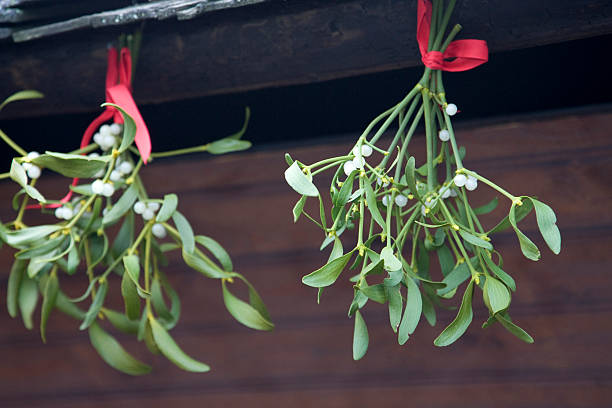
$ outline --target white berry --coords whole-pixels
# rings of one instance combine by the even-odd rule
[[[95,158],[97,158],[101,156],[98,153],[94,152],[92,154],[91,152],[88,156],[88,157]]]
[[[91,185],[91,188],[93,193],[98,195],[103,193],[104,185],[105,185],[102,180],[98,179],[99,180],[95,180]]]
[[[359,169],[363,168],[365,161],[365,160],[362,156],[361,161],[358,157],[354,157],[356,158],[353,158],[352,162],[355,167],[355,168]]]
[[[472,176],[468,176],[465,186],[467,190],[472,191],[476,189],[477,187],[477,180],[476,178]]]
[[[103,141],[103,138],[101,134],[100,133],[96,133],[93,135],[93,139],[96,144],[101,145]]]
[[[133,169],[133,168],[132,164],[128,161],[123,161],[118,167],[119,172],[120,172],[125,175],[130,173]]]
[[[382,203],[384,206],[388,206],[390,198],[390,195],[384,195],[382,199]]]
[[[343,168],[344,171],[347,176],[349,176],[356,168],[352,161],[348,161],[344,163]]]
[[[149,221],[147,220],[151,220],[155,215],[155,213],[151,210],[147,208],[142,214],[143,219]]]
[[[105,183],[103,186],[102,195],[107,196],[105,197],[110,197],[114,194],[115,190],[113,185],[110,183]]]
[[[448,104],[445,110],[448,115],[450,116],[454,116],[457,112],[458,110],[456,105],[452,103],[450,104]]]
[[[461,187],[465,185],[467,181],[467,177],[463,174],[457,174],[454,178],[454,182],[456,186]]]
[[[59,207],[55,209],[54,214],[57,217],[55,218],[62,219],[63,217],[63,207]]]
[[[133,209],[134,207],[134,212],[137,214],[143,214],[144,212],[147,208],[145,203],[141,201],[139,201],[135,203]]]
[[[117,136],[121,133],[122,129],[121,125],[117,124],[118,123],[114,123],[110,125],[110,129],[109,129],[111,134]]]
[[[438,135],[440,140],[444,142],[449,140],[450,138],[450,133],[445,129],[441,130],[440,130]]]
[[[37,179],[39,178],[41,174],[41,168],[35,165],[31,165],[27,170],[27,175],[32,179]]]
[[[448,187],[444,187],[444,186],[440,188],[438,192],[444,200],[445,199],[451,196],[451,189]]]
[[[62,207],[63,209],[63,213],[62,215],[65,220],[68,220],[72,218],[73,214],[73,210],[67,207]]]
[[[99,129],[99,133],[103,136],[110,135],[110,126],[107,124],[103,124]]]
[[[408,198],[405,196],[400,194],[395,197],[395,203],[398,207],[402,207],[406,206],[408,202]]]
[[[110,180],[114,182],[120,181],[122,177],[122,173],[121,172],[117,170],[113,170],[110,175]]]
[[[152,230],[153,235],[161,239],[165,238],[167,234],[166,230],[162,224],[157,223],[153,225]]]
[[[156,202],[149,202],[151,203],[147,203],[146,208],[152,210],[150,211],[156,212],[159,210],[160,206],[160,204]]]

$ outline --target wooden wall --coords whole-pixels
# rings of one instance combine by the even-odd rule
[[[492,178],[512,192],[537,195],[556,210],[563,238],[563,250],[558,257],[545,250],[538,264],[521,257],[514,235],[507,234],[494,238],[519,286],[513,298],[513,317],[536,338],[533,345],[523,344],[499,327],[479,328],[486,315],[481,299],[475,301],[475,321],[461,340],[447,348],[435,348],[431,341],[453,317],[451,311],[439,314],[440,326],[432,329],[423,321],[405,346],[400,347],[390,329],[385,307],[370,303],[364,315],[370,329],[370,350],[364,359],[355,363],[351,357],[352,322],[345,315],[353,293],[346,281],[325,292],[320,306],[316,304],[316,291],[301,284],[300,277],[322,264],[327,255],[318,252],[319,231],[305,220],[294,226],[290,211],[298,196],[283,182],[284,149],[272,147],[224,157],[156,163],[144,171],[144,179],[154,197],[173,191],[180,193],[180,210],[191,219],[196,231],[214,236],[232,253],[236,268],[252,281],[267,302],[277,329],[272,333],[253,332],[236,323],[223,308],[219,283],[207,280],[175,259],[167,272],[183,300],[183,316],[173,333],[178,343],[192,355],[210,364],[214,370],[206,374],[186,374],[161,358],[148,355],[143,345],[124,338],[126,347],[155,366],[150,376],[134,378],[115,372],[100,360],[76,322],[56,313],[50,318],[47,345],[42,345],[38,333],[25,330],[19,320],[10,320],[3,305],[0,314],[0,405],[4,407],[275,407],[413,407],[606,407],[612,397],[612,286],[610,250],[612,246],[612,143],[610,137],[612,112],[577,113],[460,127],[459,140],[468,147],[467,166]],[[293,156],[307,162],[347,151],[348,138],[323,143],[289,148]],[[1,250],[0,297],[5,298],[10,252]],[[2,220],[10,217],[6,202],[15,187],[3,181],[0,192],[5,207],[0,210]],[[480,186],[477,201],[488,200],[493,194]],[[80,286],[69,284],[64,277],[63,288],[75,295]],[[528,220],[525,229],[536,238],[533,220]],[[58,187],[58,180],[45,176],[47,184]]]

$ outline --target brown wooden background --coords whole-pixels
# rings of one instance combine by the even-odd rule
[[[610,275],[612,240],[612,144],[610,137],[612,110],[601,112],[575,112],[460,127],[459,139],[469,149],[465,165],[505,185],[511,192],[536,195],[556,209],[563,238],[562,255],[554,256],[541,245],[543,258],[538,264],[523,258],[513,234],[500,235],[494,239],[518,285],[511,310],[515,320],[535,337],[534,345],[523,344],[499,327],[479,329],[486,315],[481,299],[475,301],[475,321],[461,340],[447,348],[435,348],[431,341],[454,316],[450,311],[439,314],[439,326],[432,329],[423,320],[407,344],[400,348],[389,326],[385,307],[370,303],[364,315],[370,331],[370,351],[360,363],[351,360],[352,321],[345,314],[353,294],[347,281],[325,292],[321,305],[316,304],[316,291],[301,284],[300,277],[321,265],[328,255],[319,253],[320,232],[304,219],[294,226],[290,210],[298,197],[283,181],[284,151],[289,150],[295,158],[308,162],[348,150],[349,137],[309,146],[273,147],[224,157],[200,158],[154,163],[143,175],[153,197],[176,191],[180,197],[179,209],[189,218],[197,231],[215,237],[231,252],[237,269],[253,282],[266,301],[277,327],[273,333],[252,332],[233,321],[222,305],[219,282],[208,280],[176,260],[167,271],[183,302],[183,315],[173,334],[185,351],[213,366],[210,374],[186,374],[161,358],[148,355],[143,344],[121,337],[127,348],[155,366],[150,376],[134,378],[115,372],[102,361],[90,345],[87,334],[78,331],[78,323],[56,313],[49,321],[48,345],[42,345],[37,331],[28,332],[18,320],[9,319],[5,309],[6,282],[11,252],[0,250],[0,296],[3,300],[0,316],[0,407],[275,407],[368,407],[372,406],[467,407],[608,407],[612,398],[612,279]],[[11,218],[6,199],[15,191],[13,185],[4,181],[0,186],[3,205],[0,216],[4,220]],[[60,283],[67,292],[76,295],[82,286],[69,284],[66,278]],[[488,200],[493,194],[480,185],[477,202]],[[59,180],[43,176],[48,188],[60,188]],[[534,221],[528,220],[525,229],[535,239]]]

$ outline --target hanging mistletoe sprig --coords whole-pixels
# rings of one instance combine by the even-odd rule
[[[27,152],[0,130],[0,136],[20,155],[12,160],[10,171],[0,176],[14,180],[22,188],[11,201],[17,213],[15,220],[0,225],[0,239],[17,251],[8,282],[7,301],[8,312],[13,318],[20,314],[27,329],[33,328],[33,314],[41,295],[40,332],[42,339],[46,342],[46,326],[52,311],[57,309],[81,322],[79,330],[87,330],[92,344],[103,359],[112,367],[127,374],[139,375],[148,373],[152,368],[131,356],[103,326],[108,326],[133,335],[145,344],[152,353],[161,354],[184,370],[205,373],[210,367],[186,355],[170,336],[169,331],[177,324],[180,314],[180,298],[163,271],[167,265],[166,253],[179,250],[186,265],[208,278],[219,280],[225,307],[235,319],[246,326],[258,330],[272,330],[274,326],[264,304],[252,285],[240,274],[235,271],[230,257],[220,244],[208,236],[195,234],[188,220],[178,210],[178,196],[168,193],[162,198],[150,197],[140,176],[143,158],[134,145],[137,129],[135,121],[120,106],[105,104],[106,108],[120,112],[123,123],[102,124],[93,136],[94,142],[67,154],[52,152]],[[244,125],[238,133],[205,145],[168,152],[150,153],[149,160],[193,152],[225,153],[249,148],[251,142],[240,140],[248,125],[249,111],[247,107]],[[61,200],[47,200],[35,187],[42,171],[55,171],[64,177],[87,179],[83,184],[72,183],[69,194]],[[71,299],[61,290],[59,282],[65,280],[87,279],[89,285],[82,295]],[[55,219],[47,224],[27,225],[25,218],[27,208],[38,209]],[[106,303],[113,279],[119,285],[124,304],[122,310],[116,310]],[[236,280],[246,284],[249,295],[248,303],[230,293],[229,288]],[[42,96],[34,91],[24,91],[11,96],[0,107],[11,101]],[[121,225],[117,233],[111,236],[113,225]]]
[[[403,345],[418,326],[422,314],[432,326],[436,323],[436,308],[444,307],[442,300],[454,298],[466,281],[457,316],[433,342],[438,346],[451,345],[466,331],[472,320],[472,299],[476,286],[480,289],[490,316],[483,328],[497,322],[522,340],[532,343],[532,337],[512,322],[508,310],[515,285],[513,278],[505,271],[501,255],[493,247],[492,236],[510,227],[516,232],[523,255],[534,261],[541,257],[537,246],[519,230],[517,223],[535,209],[538,226],[546,243],[555,254],[559,253],[561,241],[555,215],[549,206],[532,197],[513,195],[492,181],[463,165],[465,149],[458,147],[450,118],[458,112],[455,104],[447,103],[442,78],[442,70],[463,72],[487,61],[486,43],[479,40],[453,40],[461,27],[457,25],[445,36],[446,29],[455,2],[433,1],[420,0],[418,8],[418,39],[425,66],[424,75],[403,100],[374,119],[346,155],[326,159],[307,165],[286,156],[289,167],[284,174],[288,184],[302,196],[293,209],[294,222],[303,214],[322,229],[325,235],[321,250],[333,243],[329,259],[323,267],[303,277],[303,283],[319,289],[319,299],[324,288],[333,284],[347,266],[356,273],[350,280],[354,285],[354,296],[347,315],[355,317],[353,359],[360,359],[367,351],[369,340],[367,328],[360,311],[369,300],[388,305],[390,325]],[[473,208],[469,201],[469,192],[475,190],[480,183],[489,186],[509,202],[509,213],[495,227],[486,230],[478,216],[490,212],[498,205],[498,198],[481,207]],[[414,133],[424,123],[427,158],[419,167],[409,148]],[[326,211],[323,198],[313,181],[314,176],[329,170],[334,172],[330,188],[331,213]],[[320,210],[318,221],[303,210],[307,197],[318,197]],[[348,229],[357,229],[356,245],[345,251],[339,238]],[[381,137],[397,119],[398,128],[390,144],[381,148]],[[430,270],[430,258],[438,257],[442,278],[438,282]]]

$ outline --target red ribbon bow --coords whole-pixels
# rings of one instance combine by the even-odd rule
[[[145,165],[151,153],[151,141],[147,127],[135,103],[131,93],[131,74],[132,62],[129,48],[122,48],[118,59],[118,52],[113,46],[108,49],[108,60],[106,78],[106,102],[115,104],[119,106],[134,119],[136,126],[135,143]],[[112,106],[106,106],[104,111],[92,121],[85,131],[81,140],[80,149],[90,145],[93,133],[103,124],[112,119],[116,123],[123,123],[123,119],[119,111]],[[70,190],[67,195],[56,204],[44,205],[45,208],[58,208],[71,199],[74,191]],[[40,204],[26,206],[28,209],[35,208],[41,208]],[[71,186],[77,186],[79,179],[74,178]]]
[[[488,61],[488,49],[486,41],[472,39],[456,40],[451,42],[443,53],[439,51],[428,51],[428,46],[432,14],[432,3],[428,0],[419,0],[417,14],[417,39],[422,57],[422,61],[426,67],[436,70],[455,72],[470,70]]]

